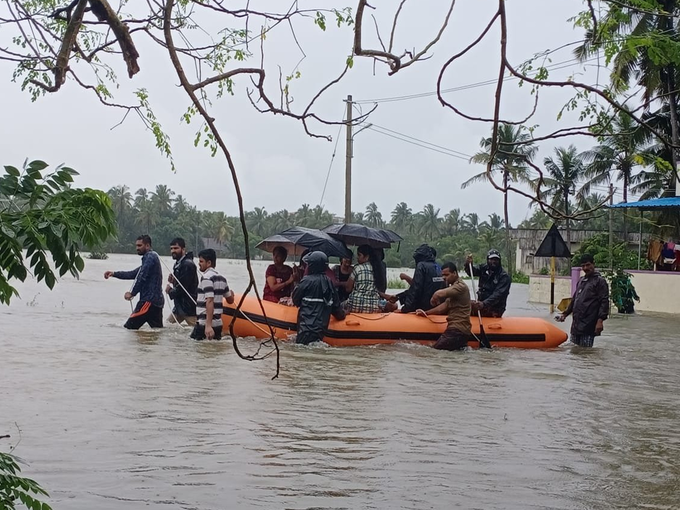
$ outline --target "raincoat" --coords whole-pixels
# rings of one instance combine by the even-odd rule
[[[332,313],[339,321],[345,317],[345,313],[341,306],[336,288],[325,273],[329,263],[326,255],[320,252],[312,252],[305,259],[309,271],[292,293],[292,299],[295,306],[299,307],[298,316],[296,343],[307,344],[323,340]]]
[[[413,256],[416,262],[416,266],[412,283],[408,290],[399,294],[398,297],[402,305],[401,312],[405,313],[412,312],[418,309],[427,310],[432,308],[430,301],[433,295],[436,291],[444,288],[446,284],[441,274],[441,269],[435,260],[436,253],[428,244],[423,244],[415,250]]]

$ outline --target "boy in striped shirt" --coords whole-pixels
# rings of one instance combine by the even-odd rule
[[[197,291],[197,302],[196,306],[197,322],[190,336],[196,340],[212,339],[219,340],[222,334],[222,326],[223,296],[230,304],[234,302],[233,292],[229,289],[226,278],[215,270],[216,260],[216,252],[212,249],[204,249],[198,253],[199,263],[199,269],[202,274]]]

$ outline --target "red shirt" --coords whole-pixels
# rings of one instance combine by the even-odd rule
[[[263,297],[264,300],[278,303],[281,297],[290,297],[294,285],[290,284],[276,291],[272,291],[267,281],[264,288]],[[273,264],[266,269],[265,278],[272,276],[276,278],[276,284],[281,283],[288,280],[292,275],[293,272],[291,267],[284,265],[279,269]]]

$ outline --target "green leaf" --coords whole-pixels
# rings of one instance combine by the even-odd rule
[[[29,169],[34,170],[41,171],[48,167],[49,166],[46,162],[39,160],[34,160],[36,161],[32,161],[29,165]]]
[[[10,175],[15,177],[19,177],[20,176],[20,172],[16,167],[10,166],[4,166],[5,171]]]

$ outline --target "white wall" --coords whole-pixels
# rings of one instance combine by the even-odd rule
[[[644,311],[676,314],[680,314],[680,272],[627,271],[632,275],[631,281],[637,292],[640,297],[640,302],[635,304],[636,311]]]
[[[550,303],[550,293],[551,283],[549,275],[531,275],[529,286],[529,301],[536,303]],[[571,278],[564,276],[555,276],[555,305],[559,304],[562,299],[571,297]]]
[[[635,304],[636,311],[676,314],[680,314],[680,272],[659,272],[630,270],[626,272],[631,273],[631,280],[640,298],[640,302]],[[529,301],[537,303],[550,303],[550,277],[543,275],[531,275],[529,287]],[[560,300],[571,296],[571,279],[567,277],[556,277],[555,284],[555,305],[559,304]]]

